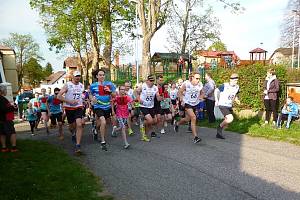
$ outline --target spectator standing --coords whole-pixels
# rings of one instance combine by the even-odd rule
[[[213,123],[216,121],[214,113],[215,100],[214,96],[215,84],[214,80],[211,78],[211,74],[206,72],[205,77],[206,82],[203,88],[205,101],[206,105],[206,107],[208,118],[209,123]]]
[[[265,124],[268,124],[270,120],[271,115],[273,112],[273,125],[276,125],[277,116],[277,112],[276,109],[278,96],[279,88],[279,82],[275,74],[275,70],[271,68],[267,71],[267,75],[264,84],[264,103],[266,111],[265,122]]]
[[[24,91],[25,90],[21,89],[16,97],[15,103],[17,104],[18,108],[19,119],[23,120],[24,119],[23,114],[25,100]]]
[[[9,102],[5,97],[7,93],[7,89],[5,85],[0,84],[0,135],[1,143],[2,147],[1,152],[9,152],[9,150],[6,144],[6,140],[9,136],[11,144],[11,152],[16,152],[18,151],[16,147],[16,133],[13,120],[14,120],[14,111],[17,110],[17,106],[12,103]]]

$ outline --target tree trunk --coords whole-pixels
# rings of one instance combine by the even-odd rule
[[[104,34],[104,38],[105,46],[103,50],[103,55],[106,68],[108,68],[110,71],[111,63],[112,45],[112,26],[110,8],[110,4],[108,4],[105,8],[105,12],[103,12],[103,17],[102,26]]]
[[[151,71],[150,66],[151,68],[151,62],[150,64],[151,59],[150,46],[150,42],[152,37],[146,37],[144,38],[143,39],[142,61],[142,65],[139,72],[139,76],[141,76],[145,81],[145,79],[149,74],[150,76]]]
[[[90,28],[91,32],[92,46],[93,58],[92,62],[92,66],[93,70],[95,70],[99,69],[100,54],[99,43],[97,31],[97,25],[95,19],[90,19]]]

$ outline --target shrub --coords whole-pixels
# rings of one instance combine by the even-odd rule
[[[223,83],[229,81],[229,78],[232,73],[239,73],[239,82],[240,90],[239,97],[241,101],[241,105],[237,106],[237,108],[244,109],[248,109],[259,110],[264,108],[263,101],[263,84],[265,79],[266,73],[270,66],[264,66],[260,64],[255,64],[253,65],[243,66],[236,68],[220,68],[211,71],[213,78],[218,86]],[[284,101],[286,91],[285,86],[287,81],[289,77],[293,77],[291,72],[287,73],[288,71],[285,66],[272,66],[276,71],[276,75],[280,82],[280,92],[279,96],[280,96],[279,102],[280,104]],[[286,75],[289,74],[290,76]]]

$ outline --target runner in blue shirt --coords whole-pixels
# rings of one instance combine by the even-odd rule
[[[59,129],[59,139],[61,140],[65,139],[64,138],[62,127],[62,111],[61,102],[57,97],[58,94],[60,90],[59,88],[55,88],[54,91],[54,95],[48,97],[47,102],[47,109],[52,123],[56,124],[56,120],[57,121]]]
[[[115,96],[116,89],[115,85],[111,82],[109,81],[105,81],[105,71],[102,69],[100,69],[94,72],[94,74],[98,81],[91,84],[90,89],[90,98],[93,103],[94,111],[97,117],[96,125],[97,127],[97,131],[100,127],[101,141],[101,146],[102,150],[108,151],[107,150],[105,139],[105,137],[106,119],[109,119],[111,115],[111,97]]]

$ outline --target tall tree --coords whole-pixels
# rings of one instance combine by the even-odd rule
[[[74,1],[64,0],[30,0],[31,6],[39,11],[42,21],[44,27],[49,36],[48,40],[51,46],[61,49],[71,46],[76,53],[77,53],[81,64],[87,73],[88,68],[87,65],[89,62],[91,56],[92,58],[92,67],[95,69],[99,68],[99,65],[102,59],[108,69],[111,65],[112,53],[113,24],[117,21],[126,20],[131,20],[127,17],[131,7],[128,0],[78,0]],[[103,49],[103,52],[101,56],[101,49]]]
[[[208,50],[223,51],[227,51],[227,47],[226,46],[222,41],[218,40],[219,41],[215,41],[211,46],[209,46]]]
[[[43,70],[45,77],[47,77],[53,73],[53,70],[52,65],[48,62]]]
[[[30,58],[24,65],[24,79],[26,79],[26,82],[30,83],[33,88],[37,87],[39,86],[41,81],[46,77],[44,71],[42,67],[38,62],[38,60],[34,58]]]
[[[168,40],[170,45],[169,48],[170,50],[182,53],[186,53],[193,50],[201,48],[205,48],[205,43],[208,41],[215,41],[219,40],[219,29],[220,25],[217,18],[212,14],[214,14],[212,4],[206,1],[202,0],[177,0],[172,2],[172,13],[168,21],[169,26],[168,33],[169,31],[169,36]],[[225,6],[223,8],[230,8],[232,12],[238,13],[245,9],[237,2],[231,2],[227,0],[216,0]]]
[[[10,37],[6,39],[1,40],[0,43],[13,49],[16,53],[16,59],[18,78],[19,82],[17,87],[21,88],[23,83],[24,69],[24,64],[29,61],[30,58],[41,59],[43,58],[39,56],[39,47],[38,43],[35,42],[33,38],[30,34],[26,34],[10,33]]]
[[[150,44],[151,40],[156,32],[165,24],[168,16],[169,15],[170,7],[172,0],[150,0],[146,1],[142,0],[137,0],[138,12],[141,25],[143,39],[142,40],[143,45],[142,50],[142,64],[141,73],[144,79],[149,73],[150,75],[150,58],[151,60]]]
[[[280,46],[283,47],[292,47],[293,43],[293,41],[295,42],[295,46],[298,46],[299,42],[300,26],[300,1],[298,0],[289,0],[284,14],[284,18],[282,23],[281,26],[281,31]],[[295,26],[295,32],[294,29],[294,24]]]
[[[213,11],[210,5],[204,9],[202,0],[181,0],[176,2],[178,3],[173,2],[172,7],[172,14],[169,21],[169,36],[168,40],[170,44],[170,50],[173,51],[180,52],[181,54],[186,53],[189,51],[191,52],[198,48],[204,48],[206,40],[216,40],[219,35],[219,28],[218,19],[213,16]],[[193,9],[197,8],[197,14],[194,14]]]

